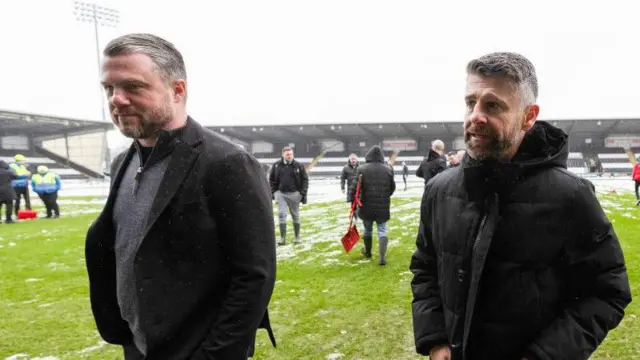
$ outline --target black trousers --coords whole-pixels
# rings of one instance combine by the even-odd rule
[[[43,202],[44,203],[46,208],[47,218],[51,218],[52,217],[52,213],[54,213],[57,218],[60,214],[59,209],[57,202],[58,195],[56,191],[55,193],[43,194],[38,194],[40,198]]]
[[[637,200],[640,200],[640,196],[639,192],[640,186],[640,181],[635,181],[635,192]]]
[[[13,206],[13,201],[9,200],[10,201],[6,201],[0,202],[0,211],[1,211],[3,205],[5,208],[5,219],[8,220],[12,220]]]
[[[29,188],[27,187],[14,187],[14,190],[16,194],[15,203],[15,208],[14,208],[16,216],[17,216],[19,209],[20,211],[21,200],[21,196],[24,197],[25,201],[25,206],[27,210],[31,210],[31,204],[30,199]]]

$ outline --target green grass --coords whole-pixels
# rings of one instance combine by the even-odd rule
[[[302,211],[304,244],[299,246],[289,245],[279,248],[278,279],[270,307],[278,348],[271,348],[265,331],[259,332],[255,359],[421,359],[415,353],[412,333],[408,263],[413,250],[418,217],[418,198],[393,198],[393,219],[390,223],[390,245],[387,267],[377,266],[375,246],[373,261],[364,260],[356,247],[350,254],[345,254],[338,240],[346,229],[348,204],[337,202],[303,206]],[[97,215],[100,205],[71,203],[62,206],[62,219],[29,221],[11,225],[0,224],[0,359],[23,352],[30,358],[51,356],[63,359],[122,359],[120,348],[103,343],[97,333],[89,307],[86,272],[84,266],[84,236],[89,225]],[[638,221],[640,214],[631,197],[604,195],[602,199],[624,247],[634,297],[639,297],[640,255],[640,227]],[[620,326],[610,334],[593,359],[640,359],[640,334],[638,324],[639,305],[635,301],[627,308],[627,315]]]

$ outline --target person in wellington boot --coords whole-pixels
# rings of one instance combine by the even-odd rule
[[[279,245],[286,245],[286,228],[287,210],[290,211],[293,222],[295,238],[294,244],[300,244],[300,222],[299,209],[300,203],[307,204],[308,178],[306,170],[303,164],[295,160],[293,148],[289,147],[285,147],[282,151],[282,159],[273,165],[269,180],[271,186],[272,196],[276,201],[278,208],[279,215],[280,237]]]
[[[382,149],[376,145],[371,148],[365,157],[366,163],[357,169],[356,179],[360,179],[361,186],[360,197],[362,205],[358,210],[358,214],[364,225],[364,234],[363,238],[364,244],[362,251],[365,257],[372,258],[373,227],[374,222],[377,226],[379,249],[379,265],[387,265],[386,257],[388,242],[387,227],[387,223],[390,218],[390,199],[396,188],[393,171],[392,168],[385,164]],[[349,195],[352,202],[354,198],[357,186],[357,181],[354,182],[350,188]]]

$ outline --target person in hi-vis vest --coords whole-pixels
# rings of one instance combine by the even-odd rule
[[[49,171],[47,167],[42,165],[37,167],[38,173],[32,176],[32,188],[34,192],[36,192],[45,205],[47,214],[47,218],[52,218],[52,212],[57,219],[60,214],[57,202],[58,192],[61,188],[61,184],[59,176],[53,172]]]
[[[14,162],[9,165],[11,169],[13,169],[17,177],[11,182],[16,195],[14,209],[16,216],[17,216],[20,209],[21,199],[21,195],[25,200],[25,206],[27,210],[31,210],[31,207],[29,191],[29,179],[32,173],[27,168],[26,163],[27,165],[26,157],[21,154],[14,155]]]

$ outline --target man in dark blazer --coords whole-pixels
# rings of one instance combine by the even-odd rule
[[[113,160],[111,190],[104,210],[88,231],[86,242],[86,261],[89,278],[91,306],[98,330],[107,343],[123,345],[126,360],[135,359],[161,360],[166,359],[244,359],[252,355],[256,329],[261,325],[270,331],[266,311],[274,286],[276,266],[273,213],[269,186],[256,159],[242,149],[196,123],[186,112],[186,72],[182,56],[171,43],[150,34],[128,34],[113,40],[105,47],[102,80],[113,121],[123,134],[134,139],[132,146]]]

